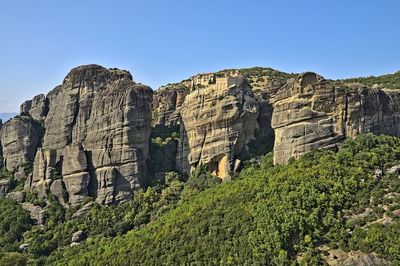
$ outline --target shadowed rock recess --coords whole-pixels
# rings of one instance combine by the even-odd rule
[[[162,154],[170,156],[169,167],[188,176],[196,167],[204,166],[214,175],[229,181],[232,172],[240,169],[242,161],[273,149],[275,164],[283,164],[306,153],[319,148],[337,149],[345,138],[368,132],[400,136],[400,94],[399,90],[346,81],[331,81],[311,72],[298,75],[285,73],[268,68],[241,69],[199,74],[181,82],[164,86],[154,93],[149,87],[134,82],[129,72],[117,69],[109,69],[96,65],[87,65],[72,69],[61,84],[46,95],[39,95],[21,105],[20,115],[2,125],[0,135],[3,166],[9,171],[14,172],[14,179],[19,180],[26,178],[25,189],[36,193],[43,199],[51,192],[63,204],[69,203],[73,205],[85,202],[85,198],[91,197],[101,204],[116,204],[130,199],[135,191],[145,186],[148,181],[146,162],[149,157],[150,132],[153,125],[152,137],[167,138],[174,134],[174,139],[167,140]],[[6,194],[10,189],[10,180],[3,180],[0,194]],[[33,174],[23,171],[33,163]]]

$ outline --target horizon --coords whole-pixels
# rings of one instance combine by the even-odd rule
[[[203,1],[199,3],[176,0],[167,3],[155,0],[144,3],[139,1],[115,1],[112,6],[106,1],[60,1],[56,3],[49,0],[34,3],[27,0],[21,0],[0,4],[0,30],[2,59],[0,63],[0,113],[18,112],[20,104],[38,94],[46,94],[62,81],[70,69],[79,65],[96,64],[109,68],[114,67],[130,71],[135,81],[148,85],[154,90],[165,84],[178,82],[198,73],[234,68],[267,67],[290,73],[313,71],[329,79],[375,76],[394,73],[400,70],[400,54],[397,50],[400,45],[400,38],[397,27],[400,22],[397,12],[400,7],[400,3],[394,0],[373,3],[356,0],[349,3],[344,0],[327,3],[311,0],[298,1],[288,0],[277,3],[270,1]]]

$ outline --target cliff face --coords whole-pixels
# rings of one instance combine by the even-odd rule
[[[143,186],[146,173],[145,162],[148,156],[148,144],[150,132],[152,92],[149,87],[133,82],[129,72],[116,69],[107,69],[97,65],[89,65],[75,68],[67,75],[62,84],[49,93],[46,98],[39,96],[30,101],[25,102],[21,107],[21,112],[34,118],[43,120],[45,131],[41,148],[36,152],[35,138],[27,134],[28,128],[19,126],[15,137],[22,141],[24,136],[30,140],[24,147],[29,145],[29,151],[25,157],[27,161],[34,161],[34,168],[33,177],[28,179],[26,187],[44,196],[46,189],[51,187],[54,180],[61,179],[61,185],[57,184],[58,188],[65,188],[69,196],[69,202],[73,204],[79,203],[87,196],[95,197],[98,202],[102,204],[117,203],[128,199],[136,189]],[[14,140],[9,140],[4,137],[3,143],[6,162],[10,169],[16,167],[18,163],[10,163],[10,158],[19,158],[21,153],[20,148],[11,149],[6,146]],[[6,129],[2,130],[3,136],[8,136]],[[10,124],[21,123],[13,119]],[[40,134],[31,133],[37,138]]]
[[[173,170],[188,174],[199,165],[204,165],[216,176],[228,181],[230,172],[239,169],[241,161],[253,154],[251,150],[254,145],[263,146],[258,152],[265,153],[266,142],[274,142],[274,160],[276,164],[283,164],[306,153],[319,148],[336,149],[345,138],[368,132],[400,136],[400,94],[398,90],[380,89],[376,86],[369,87],[355,83],[331,81],[311,72],[300,75],[288,74],[269,69],[260,68],[200,74],[182,82],[164,87],[153,94],[150,88],[134,82],[129,72],[116,69],[107,69],[97,65],[79,66],[71,70],[62,83],[46,95],[39,95],[21,105],[21,115],[5,123],[0,132],[4,166],[10,171],[16,170],[14,177],[19,180],[27,178],[25,187],[45,198],[48,190],[64,203],[79,204],[89,195],[101,204],[112,204],[128,200],[135,191],[145,185],[146,173],[146,161],[149,157],[149,141],[151,126],[155,127],[153,133],[153,138],[180,127],[179,141],[167,142],[164,150],[158,150],[161,155],[169,156],[168,171]],[[33,163],[33,174],[26,177],[23,170],[25,163]]]
[[[27,116],[20,116],[6,122],[2,127],[0,136],[3,154],[3,165],[7,170],[11,171],[23,163],[32,162],[35,156],[36,150],[40,145],[43,128],[38,122]]]
[[[190,173],[191,170],[200,164],[208,166],[210,171],[224,180],[229,178],[229,171],[233,170],[235,164],[235,160],[240,159],[246,153],[247,149],[246,145],[253,137],[254,131],[257,126],[258,105],[254,98],[253,93],[245,79],[236,77],[232,84],[214,84],[205,88],[196,89],[187,95],[181,111],[182,117],[180,135],[181,140],[178,148],[177,163],[178,169],[185,173]]]
[[[400,93],[396,91],[373,89],[358,85],[354,85],[350,88],[337,87],[334,82],[326,80],[314,73],[305,73],[297,78],[293,79],[280,89],[273,97],[273,105],[272,126],[275,132],[274,159],[275,164],[283,164],[288,162],[290,158],[297,158],[301,155],[319,148],[337,148],[345,137],[353,137],[359,134],[371,132],[377,134],[400,135],[400,128],[399,124],[400,114],[399,104],[400,100]]]
[[[153,117],[152,126],[164,126],[169,127],[178,125],[180,122],[180,111],[186,96],[189,92],[189,89],[183,85],[179,85],[171,88],[162,88],[158,90],[154,93],[153,100]]]

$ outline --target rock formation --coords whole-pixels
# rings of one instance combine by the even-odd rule
[[[180,111],[186,96],[190,90],[185,86],[180,84],[180,86],[161,88],[154,93],[153,100],[153,119],[152,126],[164,126],[169,127],[178,125],[180,122]]]
[[[273,105],[272,126],[275,132],[274,159],[275,164],[283,164],[288,162],[290,158],[297,158],[301,155],[320,148],[336,148],[345,137],[353,137],[359,134],[370,132],[377,134],[400,135],[400,109],[398,104],[400,100],[400,91],[372,89],[360,85],[349,88],[337,87],[334,82],[327,80],[316,74],[311,72],[300,75],[297,79],[293,79],[280,89],[273,97]]]
[[[87,65],[72,69],[61,85],[52,90],[47,96],[39,95],[21,105],[21,117],[13,119],[5,124],[1,133],[4,156],[4,163],[10,171],[23,162],[34,162],[33,176],[28,177],[26,187],[44,197],[48,189],[58,197],[63,197],[65,188],[70,204],[81,203],[86,196],[95,197],[100,204],[117,203],[128,199],[136,189],[143,186],[146,173],[145,163],[148,156],[148,144],[150,132],[152,93],[151,88],[134,82],[129,72],[117,69],[107,69],[97,65]],[[41,122],[46,130],[41,140]]]
[[[1,129],[1,136],[0,136],[3,154],[3,165],[7,170],[11,171],[17,168],[20,164],[33,161],[37,149],[40,145],[43,131],[42,125],[28,116],[20,116],[6,122]]]
[[[5,197],[7,195],[11,188],[11,184],[10,180],[6,179],[2,179],[1,181],[0,179],[0,197]]]
[[[181,123],[181,141],[178,149],[177,162],[178,169],[184,173],[190,173],[191,170],[201,164],[206,165],[212,173],[222,178],[223,180],[229,178],[229,173],[233,168],[235,160],[239,159],[246,154],[246,145],[253,137],[254,130],[257,126],[258,105],[254,98],[253,92],[247,82],[244,78],[217,78],[216,84],[212,84],[205,88],[196,89],[187,95],[181,111],[182,120]]]
[[[48,110],[48,100],[45,96],[44,94],[41,94],[36,96],[31,100],[26,101],[21,105],[20,109],[20,113],[23,115],[29,115],[34,119],[39,121],[44,119],[46,117]]]
[[[204,165],[215,175],[228,181],[230,171],[239,169],[241,160],[248,158],[253,139],[270,142],[274,139],[274,163],[282,164],[318,148],[336,149],[345,138],[368,132],[400,136],[400,94],[397,90],[379,89],[377,85],[370,88],[359,84],[326,80],[317,74],[309,72],[297,76],[265,68],[260,68],[200,74],[176,84],[169,84],[153,94],[150,88],[134,82],[129,72],[117,69],[107,69],[97,65],[87,65],[72,69],[61,84],[46,95],[39,95],[21,105],[21,114],[3,125],[0,134],[4,165],[8,171],[14,171],[14,180],[26,180],[25,188],[37,193],[44,199],[49,191],[64,204],[81,204],[89,196],[101,204],[119,203],[129,199],[136,190],[144,186],[149,148],[150,129],[153,125],[154,138],[180,127],[179,143],[175,140],[167,141],[160,152],[161,156],[176,158],[176,169],[171,169],[187,174],[200,165]],[[33,163],[33,173],[29,175],[24,171],[25,163]],[[153,173],[155,177],[165,174],[165,170]],[[175,159],[168,158],[168,165],[175,165]],[[4,184],[4,194],[9,191]]]

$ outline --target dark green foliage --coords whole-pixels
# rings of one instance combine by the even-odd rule
[[[174,172],[166,173],[165,178],[162,185],[157,188],[150,187],[144,192],[137,192],[131,201],[117,206],[101,206],[96,204],[86,217],[76,220],[71,219],[72,215],[80,206],[70,208],[66,209],[58,203],[52,195],[48,196],[48,205],[45,209],[45,224],[43,228],[39,227],[34,227],[23,235],[29,244],[28,253],[41,260],[53,252],[58,248],[68,246],[72,235],[75,231],[82,230],[88,235],[87,243],[96,243],[103,239],[120,236],[135,228],[139,229],[151,221],[158,219],[159,216],[171,209],[180,201],[184,201],[185,199],[183,191],[191,191],[190,195],[193,195],[216,184],[215,179],[199,170],[196,175],[196,181],[188,182],[187,187],[178,174]],[[27,200],[39,205],[41,202],[35,194],[27,193]],[[210,177],[213,180],[207,181]]]
[[[390,89],[400,89],[400,71],[393,74],[389,74],[375,77],[375,76],[356,78],[354,78],[343,80],[345,82],[355,82],[364,84],[370,86],[377,84]]]
[[[131,231],[126,235],[115,238],[111,241],[99,239],[76,248],[69,248],[52,254],[47,263],[59,262],[74,265],[81,265],[89,262],[93,264],[140,265],[159,265],[163,264],[176,265],[186,264],[203,265],[215,264],[228,265],[290,265],[299,253],[303,254],[303,263],[314,265],[321,263],[321,258],[317,246],[324,243],[339,246],[343,249],[360,249],[366,252],[374,252],[394,261],[400,259],[398,220],[388,227],[378,225],[356,230],[343,213],[369,206],[369,200],[373,195],[382,197],[382,193],[389,193],[398,187],[398,179],[389,174],[377,179],[373,171],[399,163],[400,155],[400,139],[392,137],[367,135],[358,137],[356,141],[347,141],[343,148],[336,154],[329,151],[316,151],[292,162],[287,166],[271,166],[271,155],[248,164],[239,177],[231,182],[212,187],[191,196],[189,200],[180,201],[177,206],[164,213],[144,228]],[[381,210],[372,206],[377,217],[384,215]],[[199,169],[200,176],[205,176],[204,170]],[[347,230],[354,230],[353,235],[349,234]],[[187,183],[193,182],[197,186],[195,178]]]
[[[15,202],[9,199],[4,198],[0,198],[0,251],[18,251],[18,245],[21,244],[22,237],[25,232],[30,229],[33,223],[27,211],[23,210],[21,206]]]
[[[174,171],[176,167],[176,160],[177,144],[179,137],[179,126],[167,127],[159,126],[152,129],[151,137],[149,145],[149,159],[147,162],[148,171],[149,179],[154,179],[156,173],[160,173]]]
[[[400,206],[400,179],[384,171],[392,166],[400,164],[400,139],[393,137],[366,135],[346,142],[338,153],[327,151],[318,151],[308,154],[286,166],[273,166],[271,154],[247,161],[243,170],[233,181],[221,184],[218,178],[211,176],[205,167],[199,166],[185,183],[176,172],[168,172],[156,187],[150,187],[145,191],[136,193],[131,201],[117,206],[95,206],[86,217],[76,220],[70,218],[78,207],[70,208],[66,210],[50,196],[50,206],[46,210],[46,223],[43,228],[35,227],[22,229],[17,239],[24,233],[25,242],[29,243],[28,254],[4,253],[16,249],[17,242],[10,243],[11,248],[0,247],[0,254],[6,266],[12,260],[25,262],[28,257],[40,265],[88,265],[180,265],[184,264],[203,265],[217,264],[222,265],[291,265],[301,253],[301,265],[317,265],[323,263],[321,252],[318,247],[323,244],[347,250],[359,250],[369,253],[373,252],[397,264],[400,258],[400,222],[397,214]],[[80,246],[68,248],[73,231],[82,230],[89,236]],[[392,217],[388,224],[382,225],[377,220]],[[376,170],[383,170],[384,174],[380,178],[375,175]],[[367,207],[372,211],[366,216],[356,216],[364,213]]]
[[[163,139],[167,139],[168,137],[176,139],[179,138],[179,126],[163,127],[165,126],[157,126],[152,128],[150,138],[154,139],[158,137],[159,138]]]
[[[1,253],[0,251],[0,265],[3,266],[23,266],[27,265],[28,259],[29,257],[26,255],[14,252]]]

